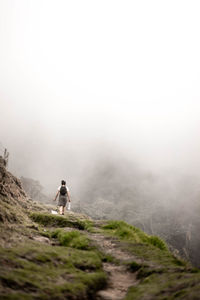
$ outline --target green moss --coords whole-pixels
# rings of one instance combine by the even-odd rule
[[[90,242],[89,244],[89,239],[78,231],[74,231],[66,232],[57,230],[57,231],[52,233],[52,237],[57,237],[60,243],[60,245],[65,246],[66,246],[78,249],[87,250],[91,249]]]
[[[43,291],[42,299],[78,299],[76,300],[85,299],[94,299],[95,297],[95,293],[99,290],[105,287],[107,280],[107,279],[106,275],[102,272],[94,272],[96,273],[82,274],[81,274],[77,277],[79,281],[78,283],[72,284],[72,282],[66,282],[60,285],[58,285],[52,288],[48,288],[44,293]]]
[[[120,248],[124,251],[128,251],[128,252],[144,262],[148,265],[150,264],[157,268],[158,267],[166,268],[166,267],[170,268],[177,269],[177,267],[183,270],[189,267],[189,263],[183,261],[174,257],[172,253],[169,251],[165,251],[161,250],[150,244],[135,243],[130,241],[121,241],[119,245]]]
[[[135,262],[135,261],[131,261],[133,262],[130,262],[127,264],[128,268],[131,272],[135,272],[139,270],[141,267],[142,269],[142,265]]]
[[[32,300],[33,298],[33,296],[20,292],[11,293],[7,295],[8,294],[4,295],[6,294],[1,294],[1,291],[0,293],[0,299],[3,300]]]
[[[166,246],[165,242],[156,236],[149,236],[148,238],[148,242],[153,245],[162,250],[167,250],[167,246]]]
[[[54,230],[51,232],[46,233],[49,235],[49,238],[58,238],[58,236],[62,231],[62,229],[58,229]]]
[[[6,249],[0,248],[0,262],[1,266],[0,273],[0,295],[1,299],[5,296],[1,291],[5,289],[8,291],[6,295],[7,299],[12,299],[13,292],[23,291],[23,294],[16,294],[16,299],[24,299],[31,299],[32,296],[35,299],[72,299],[81,299],[88,296],[88,294],[93,293],[106,284],[107,277],[102,270],[102,263],[101,258],[98,252],[74,249],[68,247],[52,246],[31,241],[31,242],[22,245],[15,248],[10,248]]]
[[[51,238],[51,232],[47,230],[44,231],[44,229],[42,230],[41,228],[38,233],[39,235],[49,238]]]
[[[82,221],[84,225],[84,229],[88,231],[89,232],[94,232],[94,226],[93,228],[94,224],[92,221],[88,220],[82,220]]]
[[[80,275],[81,282],[88,286],[88,295],[92,295],[91,296],[97,291],[104,288],[106,286],[107,282],[107,275],[103,272],[97,272],[95,273],[91,273],[86,276],[85,275],[85,274]]]
[[[32,213],[31,212],[30,217],[33,221],[45,225],[43,226],[58,227],[69,227],[76,228],[82,230],[86,227],[85,222],[78,220],[72,220],[68,217],[62,216],[53,215],[40,213]]]
[[[190,272],[193,273],[200,273],[200,269],[196,268],[191,268]]]
[[[200,274],[192,275],[187,273],[171,272],[173,273],[166,272],[162,273],[157,273],[149,274],[144,280],[140,282],[140,284],[135,287],[130,288],[124,300],[129,300],[136,299],[134,300],[147,299],[152,299],[152,300],[156,299],[160,300],[169,299],[199,299],[200,289]]]
[[[183,267],[187,266],[187,262],[181,259],[174,257],[174,264],[178,266],[183,266]]]
[[[106,253],[99,252],[99,254],[101,258],[102,261],[104,262],[108,262],[112,263],[119,264],[119,262],[116,258],[109,254],[104,254]]]
[[[174,294],[174,298],[179,298],[180,300],[180,297],[185,296],[187,292],[185,291],[187,290],[182,290],[180,291],[179,291]]]
[[[138,265],[135,261],[128,264],[128,268],[134,272],[139,270],[138,277],[143,278],[148,276],[154,273],[160,273],[165,272],[166,268],[170,268],[170,270],[176,270],[177,268],[182,272],[189,269],[189,264],[186,262],[173,256],[173,255],[167,248],[166,244],[159,238],[155,236],[150,236],[146,234],[141,230],[122,221],[109,221],[106,225],[102,226],[103,230],[110,235],[114,236],[119,238],[118,246],[124,251],[128,251],[132,255],[133,255],[144,263]]]
[[[167,274],[167,270],[163,268],[159,268],[151,267],[144,265],[144,267],[143,265],[141,269],[140,267],[138,274],[137,275],[137,279],[139,279],[147,277],[150,275],[155,273],[160,274],[166,272]]]
[[[136,243],[145,243],[150,244],[162,250],[167,250],[167,247],[165,243],[161,239],[156,236],[150,236],[146,234],[141,230],[140,229],[126,223],[127,222],[121,221],[109,221],[106,225],[102,226],[103,229],[108,230],[112,234],[113,234],[121,239],[128,240],[129,240]]]
[[[88,238],[82,233],[76,230],[67,232],[66,231],[61,229],[58,229],[48,233],[49,237],[51,238],[55,238],[59,241],[60,245],[65,246],[71,247],[73,248],[85,250],[90,250],[95,248],[93,247],[92,247]]]
[[[74,300],[82,299],[86,299],[87,291],[86,285],[82,284],[79,278],[79,282],[78,283],[74,283],[66,282],[55,286],[47,287],[47,289],[40,294],[40,298],[38,299],[45,299],[43,300],[54,299],[62,300],[67,299],[76,299]]]
[[[72,215],[68,215],[62,216],[53,215],[46,213],[39,213],[35,212],[30,214],[30,217],[33,221],[48,227],[68,227],[75,228],[81,230],[86,230],[90,232],[92,232],[94,231],[93,226],[94,225],[92,221],[85,219],[79,219],[79,218]],[[47,236],[47,234],[43,233],[44,236]]]

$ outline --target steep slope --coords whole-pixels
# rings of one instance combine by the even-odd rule
[[[187,263],[174,256],[168,249],[165,243],[157,237],[148,235],[137,228],[121,221],[94,221],[84,215],[72,213],[67,213],[63,216],[51,215],[49,207],[40,205],[28,198],[22,188],[20,181],[11,174],[1,164],[0,169],[0,225],[1,233],[0,262],[1,266],[0,273],[0,299],[97,299],[101,300],[136,299],[199,299],[200,289],[200,273],[198,269],[194,269]]]
[[[20,180],[22,184],[23,189],[25,190],[27,194],[30,198],[35,200],[44,204],[48,204],[51,203],[51,198],[47,196],[43,193],[43,188],[39,181],[30,178],[22,177],[21,176]]]
[[[4,165],[3,158],[0,161],[0,228],[1,232],[0,239],[1,245],[9,245],[27,235],[29,236],[29,229],[34,225],[28,216],[28,212],[32,209],[42,211],[46,211],[46,209],[40,205],[35,202],[30,200],[27,196],[22,187],[20,180],[7,171]]]
[[[105,286],[107,276],[103,270],[103,256],[98,249],[90,246],[88,240],[83,234],[73,233],[71,239],[75,237],[74,244],[69,247],[63,247],[60,242],[56,240],[56,232],[52,232],[52,238],[46,237],[48,231],[44,227],[35,223],[35,216],[40,212],[44,223],[47,218],[47,225],[63,227],[78,229],[82,230],[86,228],[90,221],[84,216],[79,215],[66,218],[57,217],[51,218],[52,224],[48,218],[52,217],[49,213],[50,209],[39,204],[29,199],[22,188],[20,181],[5,169],[4,164],[0,164],[0,231],[0,262],[1,266],[0,273],[0,299],[92,299],[96,292]]]
[[[46,210],[44,207],[33,201],[27,196],[25,192],[19,179],[14,176],[9,172],[6,169],[4,165],[2,159],[0,162],[0,209],[1,207],[0,214],[0,221],[5,224],[17,224],[15,223],[21,224],[28,220],[27,214],[27,210],[29,210],[33,208],[37,210]]]

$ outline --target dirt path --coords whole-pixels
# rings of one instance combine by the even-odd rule
[[[98,292],[96,299],[101,300],[119,300],[124,299],[129,287],[133,286],[137,284],[136,275],[128,271],[126,267],[123,262],[135,259],[129,254],[119,249],[116,242],[114,238],[107,237],[101,234],[96,233],[94,234],[88,234],[89,238],[105,253],[111,255],[119,261],[119,264],[109,263],[104,263],[103,267],[105,272],[109,275],[109,281],[108,285],[106,289]]]
[[[108,273],[109,277],[109,283],[107,289],[98,292],[97,297],[96,299],[101,300],[119,300],[124,299],[125,296],[129,287],[134,285],[136,281],[136,279],[134,275],[128,272],[124,266],[117,266],[113,264],[109,263],[105,263],[104,266],[104,271]]]
[[[108,285],[106,289],[98,292],[96,296],[96,300],[122,300],[126,295],[129,287],[134,286],[139,283],[136,277],[136,273],[129,272],[125,266],[124,262],[133,261],[140,262],[140,260],[128,253],[124,251],[119,248],[119,244],[115,238],[113,237],[106,236],[100,233],[94,233],[84,232],[103,253],[110,255],[117,260],[117,263],[113,263],[107,262],[103,264],[103,269],[108,275],[109,280],[108,281]],[[66,231],[70,231],[75,230],[72,228],[65,228]]]

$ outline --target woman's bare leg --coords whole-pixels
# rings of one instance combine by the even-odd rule
[[[59,213],[62,214],[62,208],[64,207],[60,206],[59,209]]]

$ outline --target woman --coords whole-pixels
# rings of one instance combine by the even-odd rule
[[[66,206],[67,202],[67,198],[68,198],[68,202],[71,202],[69,193],[69,189],[66,185],[66,183],[63,179],[61,182],[61,186],[58,187],[58,190],[54,200],[55,202],[59,194],[59,199],[58,203],[59,209],[59,213],[60,215],[64,215],[64,210]]]

